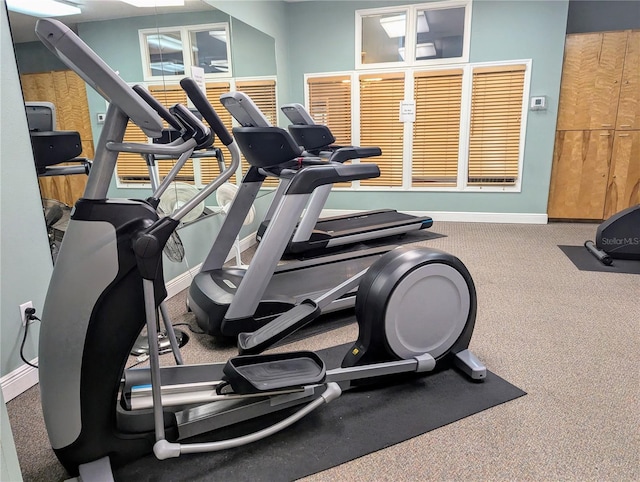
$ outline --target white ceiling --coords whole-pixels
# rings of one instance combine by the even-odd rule
[[[138,8],[118,0],[77,0],[66,2],[78,5],[82,9],[82,14],[60,17],[56,18],[75,30],[75,24],[83,22],[151,15],[212,10],[214,8],[202,0],[185,0],[185,5],[178,7]],[[34,32],[36,22],[38,18],[9,11],[9,18],[13,39],[15,43],[29,42],[38,40]]]

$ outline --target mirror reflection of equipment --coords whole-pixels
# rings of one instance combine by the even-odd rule
[[[79,133],[74,131],[62,131],[56,130],[56,112],[55,105],[50,102],[24,102],[36,169],[38,177],[64,176],[77,174],[88,175],[91,167],[91,160],[77,157],[83,151]],[[41,199],[53,262],[56,262],[58,250],[68,223],[71,208],[60,200],[52,199]]]

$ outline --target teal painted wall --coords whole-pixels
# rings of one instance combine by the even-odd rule
[[[0,377],[23,365],[17,351],[22,330],[18,307],[22,303],[31,299],[41,309],[52,267],[45,230],[23,102],[6,9],[0,7],[0,236]],[[0,480],[22,481],[22,478],[12,433],[6,409],[4,397],[0,393]],[[38,329],[33,329],[25,351],[28,360],[34,358],[36,353]]]
[[[234,77],[245,77],[272,76],[277,74],[276,58],[275,51],[275,39],[268,35],[235,18],[231,18],[232,57],[233,73]]]
[[[0,263],[1,270],[0,293],[0,377],[23,365],[19,355],[19,350],[24,330],[21,324],[19,305],[27,301],[32,301],[37,313],[41,314],[48,284],[52,270],[52,265],[39,191],[16,63],[5,8],[2,12],[0,28],[1,41],[0,96]],[[29,361],[37,356],[39,326],[37,321],[30,325],[24,353]]]
[[[290,96],[288,66],[290,44],[296,39],[289,36],[290,26],[287,16],[287,12],[291,4],[282,1],[262,0],[204,0],[205,2],[254,27],[274,39],[275,45],[275,55],[278,77],[277,89],[278,103],[280,104]],[[286,118],[280,113],[279,124],[286,123]]]
[[[48,71],[67,70],[68,68],[56,57],[40,42],[27,42],[15,45],[15,52],[20,74],[35,73]]]
[[[326,207],[337,209],[369,209],[373,207],[387,207],[402,210],[425,211],[511,213],[529,213],[546,214],[546,210],[550,177],[568,5],[568,1],[499,1],[477,0],[473,2],[471,33],[470,62],[522,59],[532,59],[531,95],[547,95],[549,107],[547,111],[529,112],[525,143],[522,193],[436,192],[385,192],[383,206],[378,192],[333,191]],[[329,2],[302,2],[290,4],[287,10],[291,40],[289,67],[291,97],[286,102],[304,102],[304,73],[312,73],[353,70],[355,63],[355,10],[393,4],[390,2]],[[328,25],[320,30],[317,25]],[[404,4],[423,2],[398,2]]]

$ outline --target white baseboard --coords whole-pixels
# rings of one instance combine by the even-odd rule
[[[1,378],[0,379],[0,384],[5,402],[9,401],[35,385],[38,383],[38,370],[35,368],[28,365],[24,364]],[[38,359],[37,357],[29,362],[35,365],[38,365]]]
[[[497,213],[475,212],[440,212],[410,211],[401,211],[405,213],[418,216],[430,216],[434,221],[453,222],[469,222],[492,223],[500,223],[511,224],[515,223],[524,224],[547,224],[548,218],[547,213]],[[322,211],[322,217],[348,215],[357,213],[360,211],[354,210],[326,209]]]
[[[201,270],[202,262],[184,273],[172,279],[166,283],[168,298],[170,298],[174,296],[190,286],[194,276]],[[256,244],[256,232],[252,232],[240,240],[240,250],[241,252]],[[229,261],[235,257],[235,247],[227,257],[226,261]]]

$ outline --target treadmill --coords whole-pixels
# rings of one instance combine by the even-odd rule
[[[303,153],[286,130],[276,127],[251,127],[233,128],[235,142],[228,145],[233,163],[239,161],[241,150],[250,166],[229,209],[216,239],[198,274],[194,278],[188,293],[188,306],[195,315],[200,328],[210,335],[224,337],[234,337],[243,332],[251,332],[263,326],[280,314],[295,308],[304,307],[306,301],[324,297],[334,299],[321,312],[326,313],[354,307],[357,285],[343,291],[345,281],[369,267],[382,255],[396,246],[387,246],[278,265],[305,206],[316,188],[335,183],[377,177],[381,173],[375,164],[346,165],[341,163],[318,162],[311,160],[300,167],[298,160]],[[276,176],[288,180],[274,215],[248,268],[224,266],[225,260],[266,176]],[[220,100],[231,113],[249,98],[224,94]],[[361,154],[360,148],[348,148],[346,152],[357,159]],[[202,112],[207,106],[195,105]],[[338,292],[340,296],[335,298],[331,295]]]
[[[306,211],[287,248],[286,253],[303,253],[308,251],[352,244],[386,237],[402,235],[412,231],[430,228],[433,223],[432,217],[415,216],[388,209],[375,210],[319,219],[322,210],[329,196],[332,186],[326,185],[316,190],[310,201]],[[282,106],[281,109],[292,123],[288,129],[297,144],[303,147],[307,153],[336,162],[333,156],[343,148],[334,145],[335,139],[326,125],[316,124],[301,104],[294,103]],[[269,209],[258,231],[257,237],[259,242],[274,211]],[[276,198],[282,194],[278,189]]]

